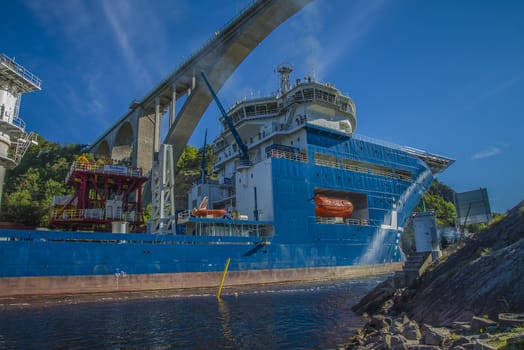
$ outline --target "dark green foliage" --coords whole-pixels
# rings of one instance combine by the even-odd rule
[[[455,192],[452,188],[445,184],[435,179],[432,184],[428,192],[429,194],[436,195],[442,198],[444,201],[454,203]]]
[[[52,197],[56,195],[62,195],[67,193],[64,182],[72,162],[82,151],[85,145],[71,145],[61,146],[38,137],[38,145],[32,145],[27,152],[18,167],[7,172],[2,202],[1,220],[33,226],[45,226],[47,222]]]
[[[437,225],[442,227],[455,225],[456,211],[454,201],[455,191],[445,184],[442,183],[435,179],[430,188],[423,198],[424,204],[425,202],[426,211],[435,211],[436,217]]]
[[[203,148],[199,149],[188,145],[185,149],[177,164],[175,172],[176,200],[175,206],[177,210],[182,209],[187,209],[187,195],[192,187],[201,177],[201,164]],[[214,175],[212,175],[212,168],[216,160],[216,155],[213,151],[212,146],[207,145],[206,150],[206,173],[211,175],[208,176],[206,180],[210,179],[214,179]]]

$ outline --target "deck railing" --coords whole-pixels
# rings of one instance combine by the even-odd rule
[[[73,162],[66,180],[67,181],[73,172],[76,171],[94,172],[106,174],[111,174],[131,176],[138,177],[142,176],[142,169],[124,166],[108,164],[103,164],[96,162],[78,160]]]
[[[0,63],[5,65],[7,66],[13,71],[31,83],[39,88],[41,87],[41,80],[32,73],[17,63],[12,59],[6,55],[4,54],[0,54]]]

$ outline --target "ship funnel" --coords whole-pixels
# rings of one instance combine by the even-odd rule
[[[280,88],[279,95],[281,95],[285,93],[290,90],[290,82],[289,77],[290,73],[294,70],[292,65],[287,63],[283,63],[278,66],[276,70],[280,75]]]

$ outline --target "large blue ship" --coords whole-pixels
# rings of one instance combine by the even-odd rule
[[[159,228],[150,224],[148,233],[125,233],[125,226],[110,232],[0,230],[0,295],[17,295],[148,290],[218,286],[226,260],[231,259],[225,285],[232,285],[371,275],[398,269],[404,258],[399,243],[403,229],[434,177],[452,163],[451,159],[412,148],[369,139],[355,134],[357,123],[355,103],[332,85],[307,78],[290,83],[291,65],[281,65],[278,70],[282,77],[277,95],[238,102],[219,118],[224,127],[212,146],[217,158],[213,177],[203,176],[189,193],[187,210],[163,219]],[[70,174],[73,183],[80,183],[84,179],[114,179],[98,187],[115,192],[104,194],[109,200],[95,208],[84,203],[92,197],[89,193],[56,199],[50,219],[56,224],[85,222],[112,223],[129,223],[140,229],[140,186],[130,189],[131,184],[142,184],[145,180],[139,170],[118,166],[101,166],[81,159],[73,164]]]

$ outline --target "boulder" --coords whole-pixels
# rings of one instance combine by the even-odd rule
[[[481,330],[485,330],[490,327],[496,327],[497,323],[494,321],[487,318],[483,318],[474,316],[471,321],[471,331],[473,332],[477,332]]]
[[[511,328],[519,326],[524,324],[524,314],[504,313],[502,313],[498,315],[498,319],[499,325],[501,328]]]
[[[421,333],[418,325],[415,321],[411,321],[405,325],[404,324],[403,329],[401,334],[407,339],[410,340],[419,341],[421,338]]]
[[[471,330],[471,326],[470,322],[453,322],[452,325],[452,327],[454,331],[459,333],[468,332]]]
[[[465,337],[460,337],[460,338],[453,341],[451,345],[452,349],[454,347],[462,346],[464,344],[469,343],[469,340]]]
[[[391,346],[394,347],[400,345],[405,345],[409,342],[408,341],[404,336],[400,335],[393,335],[395,336],[391,336]]]
[[[448,337],[450,337],[450,333],[448,329],[444,328],[435,328],[430,326],[426,326],[426,329],[424,337],[424,343],[428,345],[434,345],[441,346]]]
[[[377,330],[381,330],[385,328],[389,328],[391,324],[391,319],[384,316],[384,315],[379,314],[372,316],[372,317],[368,324],[371,327]]]
[[[477,342],[474,347],[473,350],[496,350],[496,348],[489,345],[483,343]]]
[[[522,334],[520,335],[514,336],[510,338],[507,339],[507,344],[510,345],[515,345],[519,344],[519,346],[523,346],[521,345],[524,344],[524,334]]]
[[[395,345],[390,348],[390,350],[408,350],[408,345],[406,344],[398,344],[400,345]]]

